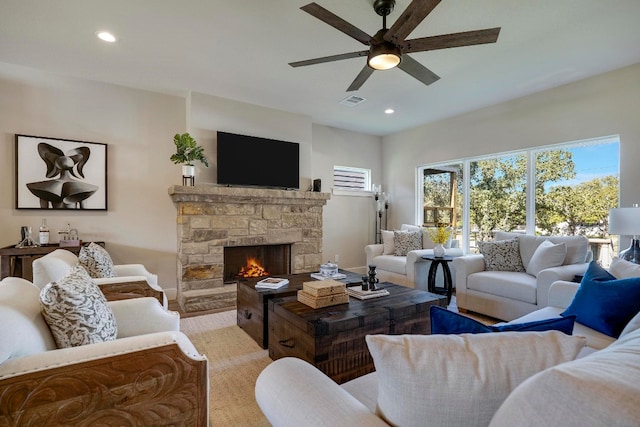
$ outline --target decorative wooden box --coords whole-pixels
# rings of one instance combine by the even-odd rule
[[[446,297],[388,283],[383,283],[379,285],[390,292],[389,296],[366,300],[350,299],[350,303],[317,309],[312,308],[297,301],[296,297],[274,298],[269,301],[268,327],[269,355],[273,360],[289,356],[301,358],[313,364],[339,384],[373,371],[374,366],[365,341],[365,336],[369,334],[430,334],[430,323],[429,306],[434,305],[446,306]]]
[[[277,276],[289,279],[289,284],[281,288],[273,290],[261,289],[255,289],[255,285],[259,279],[247,279],[239,282],[237,288],[237,324],[263,348],[268,348],[268,302],[274,298],[296,295],[298,290],[302,289],[304,282],[310,281],[310,273],[300,273],[302,274],[282,275]],[[360,275],[355,273],[339,270],[339,271],[347,276],[339,281],[342,283],[358,283],[360,280]]]

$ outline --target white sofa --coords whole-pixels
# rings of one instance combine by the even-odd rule
[[[581,236],[553,236],[545,237],[506,232],[496,232],[494,241],[502,241],[517,238],[522,265],[527,268],[537,248],[546,240],[555,244],[564,243],[567,251],[561,266],[541,269],[535,276],[526,272],[502,271],[486,271],[486,264],[483,255],[477,254],[458,257],[453,261],[456,279],[456,303],[461,312],[470,311],[507,321],[514,319],[544,307],[548,305],[549,288],[553,282],[560,280],[571,281],[577,275],[583,274],[592,258],[592,254],[587,237]]]
[[[397,256],[393,254],[393,231],[383,232],[383,243],[367,245],[365,250],[367,265],[376,265],[377,276],[380,280],[427,291],[428,274],[431,262],[423,259],[422,255],[433,255],[433,249],[435,245],[430,239],[427,232],[423,232],[423,245],[421,250],[415,250],[408,252],[406,256]],[[455,257],[463,255],[457,240],[453,239],[445,247],[446,255]],[[402,223],[400,231],[422,231],[421,227]],[[442,270],[439,268],[436,275],[436,286],[442,286],[443,280]],[[456,282],[454,268],[449,262],[452,279],[454,289]]]
[[[171,424],[208,425],[208,389],[207,358],[199,353],[188,338],[180,330],[180,318],[178,312],[166,311],[155,298],[146,297],[109,302],[117,323],[117,340],[58,349],[49,327],[41,313],[40,290],[30,282],[20,278],[10,277],[0,281],[0,411],[0,425],[44,425],[51,426],[74,425],[167,425]]]
[[[545,369],[516,385],[492,416],[490,427],[539,427],[628,426],[637,426],[640,418],[640,313],[629,322],[618,341],[576,322],[573,334],[586,337],[586,346],[574,360]],[[389,425],[376,413],[378,393],[378,372],[372,373],[340,385],[336,384],[313,366],[299,359],[283,358],[272,363],[261,373],[257,381],[255,393],[258,404],[269,421],[276,427],[303,425],[308,426],[331,426],[340,425],[365,426],[385,426]],[[531,313],[510,323],[547,319],[558,316],[571,301],[579,285],[571,282],[556,282],[549,289],[549,306]],[[421,419],[413,425],[440,425],[436,419]],[[434,369],[433,361],[425,358],[425,370]],[[532,347],[527,351],[544,353],[546,348]],[[488,393],[474,398],[480,401],[491,397]],[[496,348],[494,358],[499,361],[500,353]],[[431,383],[425,382],[424,387],[434,387]],[[474,397],[466,396],[467,400],[473,401]],[[492,376],[485,381],[494,381]],[[451,371],[452,379],[457,375]],[[403,392],[400,388],[393,393]]]

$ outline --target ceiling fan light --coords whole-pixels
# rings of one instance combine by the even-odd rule
[[[389,43],[383,43],[381,44],[372,46],[369,53],[368,60],[368,65],[375,70],[387,70],[396,67],[401,61],[401,54],[399,49],[395,46]]]

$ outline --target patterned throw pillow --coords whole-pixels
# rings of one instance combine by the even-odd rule
[[[93,242],[86,246],[82,247],[78,256],[79,264],[86,269],[86,270],[92,278],[99,278],[116,277],[113,261],[107,251],[101,246]]]
[[[481,253],[484,257],[486,271],[502,271],[525,272],[520,253],[518,239],[514,239],[484,242],[478,242],[478,247]]]
[[[416,250],[422,249],[422,231],[394,231],[394,238],[395,256],[406,256],[409,251]]]
[[[49,326],[58,348],[72,347],[113,340],[117,339],[117,327],[115,317],[103,294],[82,266],[76,265],[63,278],[58,281],[47,284],[40,293],[40,298],[43,316]]]

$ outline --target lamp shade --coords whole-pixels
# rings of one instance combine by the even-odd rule
[[[609,211],[609,234],[626,235],[633,236],[640,235],[640,207],[619,208],[614,208]]]

